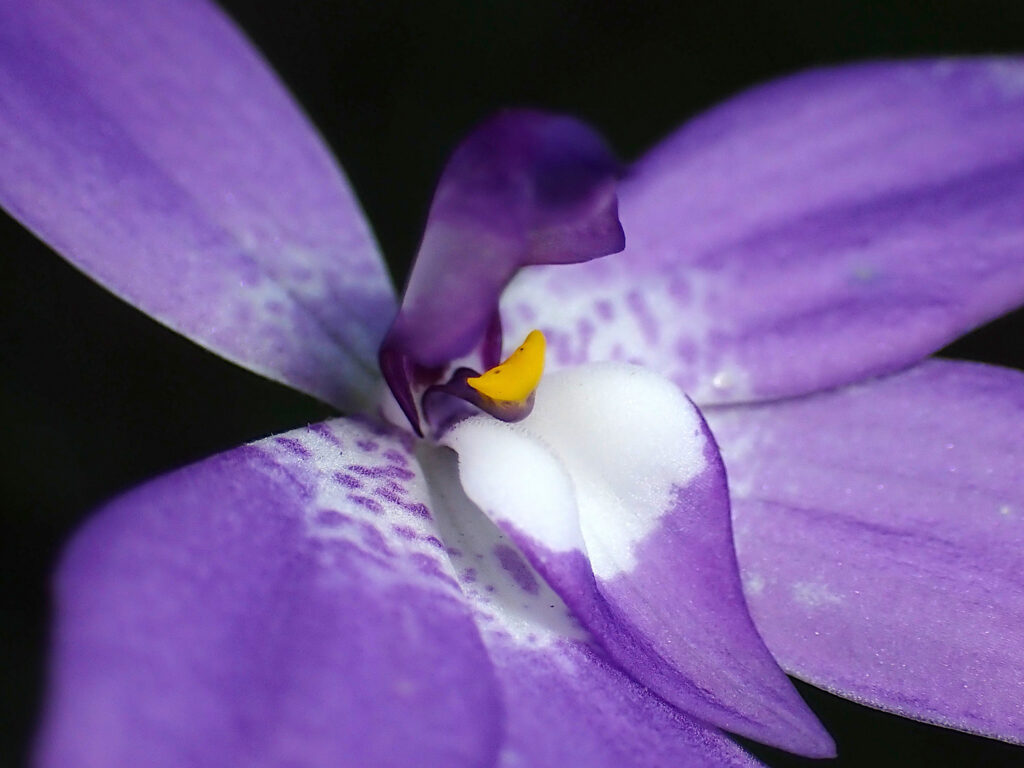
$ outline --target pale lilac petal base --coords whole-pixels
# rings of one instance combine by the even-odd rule
[[[520,275],[503,298],[503,319],[512,337],[537,326],[548,334],[552,368],[600,360],[634,361],[667,375],[700,404],[746,401],[807,393],[903,368],[1024,301],[1024,85],[1024,60],[1008,58],[872,63],[804,73],[748,91],[688,123],[646,155],[620,187],[620,216],[627,235],[627,250],[613,258],[561,268],[538,267]]]
[[[114,293],[198,343],[246,367],[344,408],[368,403],[376,379],[375,352],[395,308],[388,278],[364,219],[342,173],[288,94],[230,21],[203,0],[83,0],[72,2],[7,3],[0,15],[0,204],[54,249]]]
[[[45,767],[114,768],[202,766],[466,766],[491,765],[500,744],[502,713],[492,668],[427,509],[423,480],[405,438],[338,420],[241,448],[155,481],[113,502],[76,537],[62,563],[57,584],[57,615],[49,700],[38,745],[37,765]]]
[[[1020,706],[1024,677],[1024,374],[975,364],[934,361],[895,376],[819,396],[761,406],[712,409],[707,415],[723,449],[733,496],[736,543],[751,612],[770,649],[790,673],[846,697],[906,716],[1011,741],[1024,742],[1024,718]]]

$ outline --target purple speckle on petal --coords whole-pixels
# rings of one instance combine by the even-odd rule
[[[354,473],[367,477],[377,477],[380,475],[379,468],[360,465],[348,465],[347,469]]]
[[[428,507],[422,503],[408,503],[403,504],[403,508],[414,515],[426,519],[432,519],[432,516]]]
[[[365,545],[354,541],[348,541],[340,539],[329,539],[316,542],[317,546],[330,557],[338,565],[350,565],[354,562],[364,564],[372,564],[382,569],[392,570],[393,566],[391,561],[374,552],[364,549]]]
[[[444,551],[445,548],[443,543],[440,539],[435,536],[427,536],[423,538],[423,541],[440,550]]]
[[[595,302],[595,311],[599,319],[606,322],[613,320],[615,315],[612,303],[606,299],[602,299]]]
[[[435,576],[444,576],[443,572],[439,567],[437,562],[434,558],[424,554],[414,553],[408,557],[416,566],[418,570],[428,575]]]
[[[657,343],[659,335],[659,327],[649,308],[643,295],[638,291],[633,290],[627,296],[627,307],[634,316],[646,341],[651,344]]]
[[[411,479],[416,476],[413,472],[403,467],[390,465],[382,467],[378,466],[350,465],[347,468],[354,473],[365,477],[378,478],[388,478]]]
[[[568,334],[561,333],[553,329],[545,330],[548,349],[553,353],[553,357],[561,364],[569,364],[575,362],[572,358],[572,353]]]
[[[377,500],[368,497],[355,494],[348,494],[347,498],[355,503],[372,512],[379,514],[383,512],[383,507]]]
[[[413,540],[417,538],[416,531],[406,526],[398,525],[393,525],[392,528],[393,532],[403,539],[409,540]]]
[[[474,583],[477,579],[477,572],[475,568],[467,568],[461,573],[461,577],[464,582],[469,583]]]
[[[299,441],[293,438],[285,437],[278,437],[274,439],[276,443],[295,455],[302,458],[310,458],[310,451]]]
[[[340,448],[341,444],[334,432],[324,423],[320,423],[309,426],[308,430],[318,435],[332,444]]]
[[[399,495],[392,489],[388,487],[378,487],[374,489],[374,495],[388,502],[401,505],[403,501]]]
[[[380,531],[372,524],[365,523],[362,527],[362,537],[363,541],[366,545],[380,554],[389,555],[393,554],[384,537]]]
[[[682,337],[676,341],[675,351],[680,361],[685,364],[691,365],[696,362],[698,351],[695,342],[689,337]]]
[[[526,592],[534,595],[539,593],[539,586],[536,579],[517,550],[505,544],[501,544],[494,547],[494,552],[503,568],[518,586]]]
[[[388,449],[382,453],[383,458],[396,464],[405,465],[408,463],[407,455],[394,449]]]
[[[536,313],[533,307],[526,303],[522,303],[517,305],[515,310],[520,319],[524,322],[531,323],[536,320]]]
[[[589,318],[580,318],[577,322],[577,337],[580,347],[581,363],[589,358],[589,349],[595,333],[595,325]]]
[[[335,481],[348,488],[355,489],[363,488],[363,482],[357,478],[342,472],[336,472],[333,476]]]
[[[685,306],[691,302],[693,293],[691,285],[688,280],[676,278],[671,278],[668,283],[668,290],[673,299],[676,306]]]
[[[379,445],[376,441],[370,440],[357,440],[356,445],[362,450],[366,452],[373,452],[378,451]]]
[[[317,511],[315,518],[317,524],[326,527],[338,527],[349,521],[341,512],[333,509],[325,508]]]

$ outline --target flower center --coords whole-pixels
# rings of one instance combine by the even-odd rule
[[[504,421],[519,421],[529,415],[543,368],[545,342],[542,334],[534,331],[509,359],[496,366],[502,339],[499,304],[502,291],[521,268],[538,265],[579,263],[623,251],[626,239],[618,218],[616,190],[620,167],[601,137],[575,119],[527,110],[505,111],[482,124],[456,150],[442,172],[399,312],[379,348],[380,369],[395,399],[414,431],[423,437],[422,418],[434,429],[451,422],[453,408],[464,410],[451,397],[473,405]],[[465,366],[456,369],[445,383],[439,380],[454,362],[477,354],[487,370],[482,374]]]
[[[537,387],[543,373],[546,345],[545,337],[541,331],[534,330],[529,333],[524,341],[504,362],[477,376],[467,378],[465,383],[482,395],[498,402],[521,402],[529,398]]]

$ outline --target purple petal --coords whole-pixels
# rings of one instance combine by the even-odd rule
[[[729,467],[737,548],[752,614],[770,649],[790,673],[846,697],[913,718],[1012,741],[1024,742],[1024,716],[1019,705],[1024,684],[1024,485],[1024,374],[975,364],[933,361],[893,377],[826,394],[764,406],[713,409],[708,415]]]
[[[376,347],[394,310],[390,285],[365,222],[341,172],[313,130],[259,56],[220,11],[198,0],[164,3],[147,0],[84,0],[70,3],[7,3],[0,11],[0,193],[0,203],[54,249],[113,292],[194,341],[250,369],[341,406],[359,406],[374,385]]]
[[[356,766],[490,766],[500,745],[502,713],[493,671],[426,506],[425,484],[404,436],[341,420],[261,441],[169,475],[112,503],[76,537],[60,568],[51,695],[38,748],[40,766]]]
[[[606,364],[565,371],[542,380],[532,415],[513,427],[482,416],[460,423],[443,440],[458,452],[460,473],[467,494],[511,537],[613,659],[640,682],[679,708],[714,725],[796,752],[817,756],[834,755],[834,745],[766,650],[747,612],[732,544],[727,487],[717,450],[697,410],[670,382],[640,368]]]
[[[683,127],[645,157],[620,189],[621,214],[628,250],[616,258],[567,268],[530,270],[511,286],[502,307],[511,336],[536,327],[547,333],[553,366],[608,359],[637,362],[669,376],[700,403],[729,402],[800,394],[899,369],[1022,302],[1024,284],[1024,64],[1021,59],[957,60],[868,64],[806,73],[748,91]]]
[[[381,352],[381,369],[414,427],[417,422],[410,386],[417,368],[436,369],[476,350],[484,342],[484,356],[494,356],[495,333],[501,334],[495,316],[501,291],[523,265],[577,263],[620,251],[624,246],[615,193],[618,165],[601,138],[587,126],[571,118],[523,110],[503,112],[481,125],[457,148],[442,174],[430,211],[426,229],[405,293],[401,310],[387,336]]]
[[[756,762],[720,733],[674,710],[607,661],[592,638],[572,619],[570,611],[501,531],[466,497],[459,480],[455,457],[450,451],[435,449],[421,453],[442,532],[452,547],[452,561],[479,624],[503,689],[507,722],[502,765],[614,768],[681,766],[755,766]]]

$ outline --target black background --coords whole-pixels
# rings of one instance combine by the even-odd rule
[[[632,159],[687,117],[753,83],[808,66],[873,57],[1024,50],[1024,4],[961,2],[786,2],[689,3],[409,2],[319,0],[297,3],[233,0],[224,4],[283,77],[341,160],[366,210],[399,284],[415,249],[434,183],[446,155],[470,126],[501,105],[533,105],[574,113],[597,125],[624,159]],[[0,221],[0,510],[0,565],[4,572],[0,602],[0,764],[20,765],[39,704],[46,637],[48,575],[61,544],[92,507],[114,493],[153,475],[252,439],[329,416],[330,408],[217,359],[105,293],[4,217]],[[1024,749],[902,720],[800,686],[803,693],[838,742],[841,766],[1004,766],[1024,764]],[[944,351],[944,355],[1024,367],[1024,316],[1020,312],[978,331]],[[753,746],[773,766],[805,765],[812,762]]]

